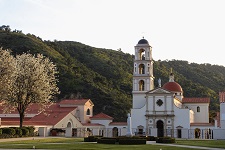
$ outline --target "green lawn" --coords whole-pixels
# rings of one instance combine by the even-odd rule
[[[176,140],[176,144],[185,145],[200,146],[206,147],[219,148],[224,148],[225,150],[225,140],[199,140],[195,139],[197,140]]]
[[[191,150],[188,148],[176,147],[172,146],[162,145],[149,145],[151,144],[143,145],[115,145],[105,144],[87,143],[83,142],[83,138],[47,138],[43,139],[38,139],[22,141],[6,142],[1,142],[0,144],[0,148],[8,149],[12,148],[19,149],[32,149],[34,145],[36,149],[49,149],[80,150],[97,150],[101,149],[120,150],[141,150],[145,149],[158,150]],[[191,140],[177,140],[177,144],[191,145],[195,145],[211,147],[217,147],[224,148],[225,146],[225,141],[203,140],[205,141]]]

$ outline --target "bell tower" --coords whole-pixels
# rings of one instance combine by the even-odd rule
[[[133,68],[133,92],[132,90],[133,98],[133,108],[138,108],[142,107],[145,103],[145,93],[150,90],[154,89],[154,84],[153,67],[152,48],[149,44],[147,40],[143,38],[144,39],[139,40],[138,44],[135,47],[134,70]]]

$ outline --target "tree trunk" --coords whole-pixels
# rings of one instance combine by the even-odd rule
[[[20,128],[24,127],[23,126],[24,116],[24,111],[20,112],[19,111],[20,119]]]

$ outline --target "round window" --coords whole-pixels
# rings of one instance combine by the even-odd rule
[[[158,106],[162,106],[163,102],[160,98],[159,101],[158,99],[156,103]]]

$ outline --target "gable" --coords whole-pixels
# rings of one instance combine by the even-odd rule
[[[91,117],[89,118],[92,120],[113,120],[113,117],[107,115],[101,112],[101,113],[98,114]]]
[[[162,88],[158,88],[151,90],[145,93],[148,94],[173,94],[173,93],[169,91]]]

